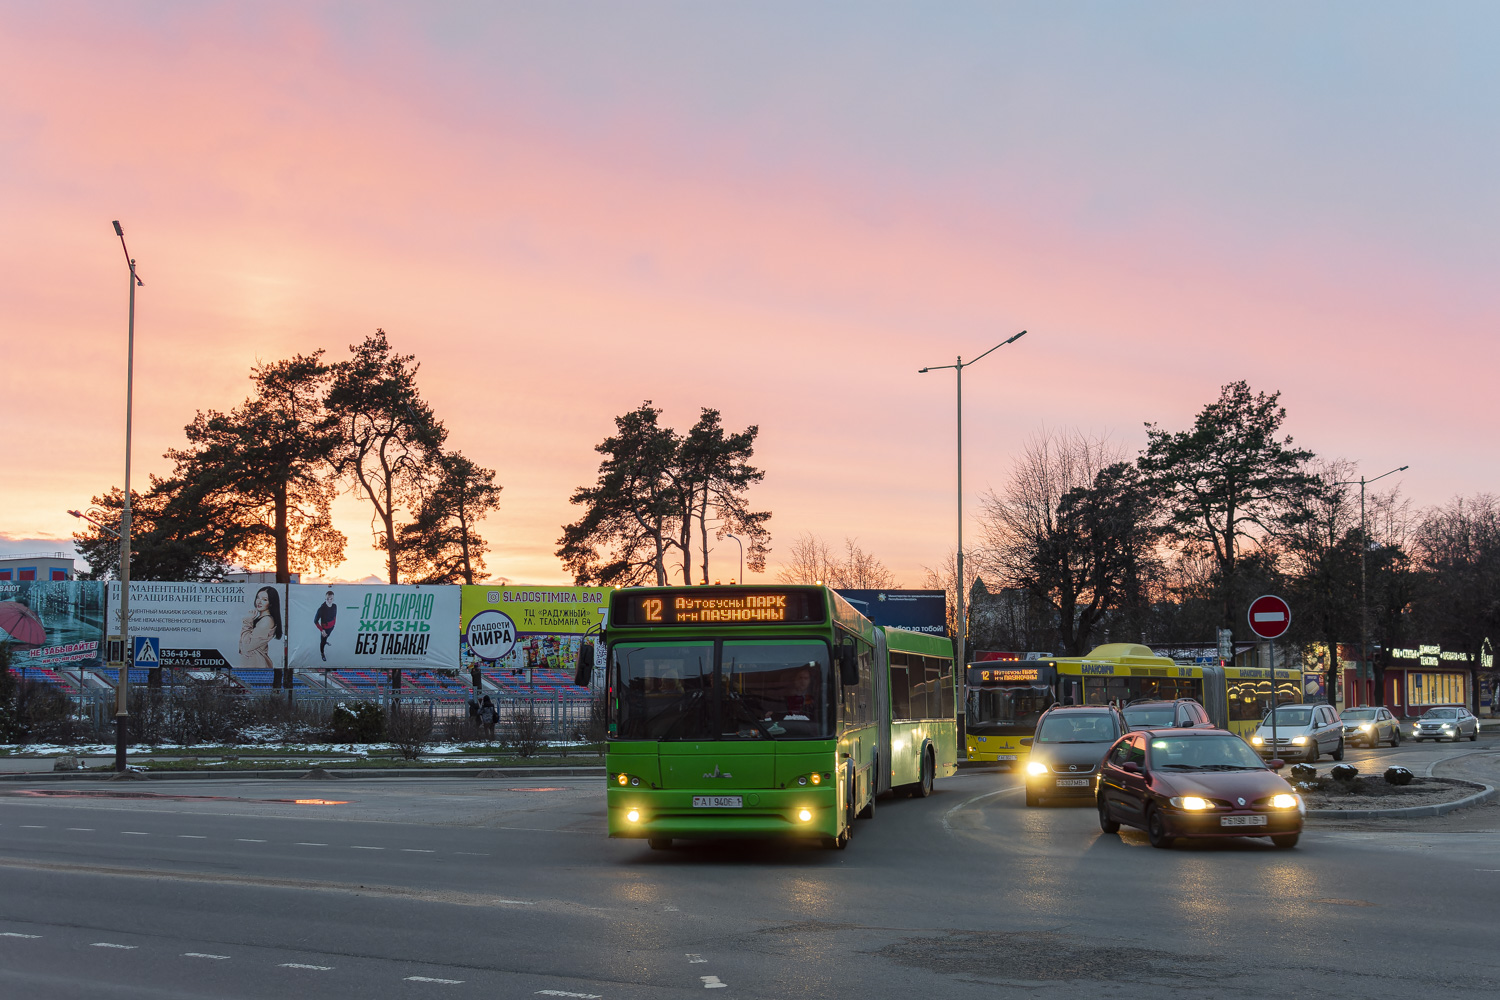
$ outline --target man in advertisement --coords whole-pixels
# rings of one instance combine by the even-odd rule
[[[320,634],[320,656],[323,661],[327,660],[326,651],[327,645],[336,624],[337,608],[334,591],[330,589],[326,593],[324,602],[319,605],[314,617],[314,623]]]

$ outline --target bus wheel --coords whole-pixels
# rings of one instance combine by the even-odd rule
[[[930,796],[933,790],[934,776],[934,765],[932,753],[929,749],[923,754],[921,768],[921,776],[912,793],[913,797],[922,798]]]
[[[669,850],[672,846],[672,838],[660,837],[652,837],[648,839],[648,846],[653,850]]]

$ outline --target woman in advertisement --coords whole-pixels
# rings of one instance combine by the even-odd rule
[[[240,669],[273,669],[273,664],[268,652],[269,642],[283,638],[283,632],[279,594],[274,587],[267,586],[259,589],[255,595],[253,611],[243,619],[239,647],[241,659]]]

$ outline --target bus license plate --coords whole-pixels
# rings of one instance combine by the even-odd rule
[[[1266,815],[1249,815],[1247,816],[1227,816],[1221,817],[1221,827],[1252,826],[1267,826],[1267,819]]]
[[[736,809],[744,807],[742,796],[693,796],[693,808],[732,808]]]
[[[1090,784],[1090,780],[1085,778],[1062,778],[1056,780],[1056,785],[1060,787],[1086,787]]]
[[[997,754],[996,759],[998,761],[1016,761],[1019,757],[1014,754]]]

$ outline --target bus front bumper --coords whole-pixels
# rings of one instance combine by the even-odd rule
[[[840,824],[836,787],[788,789],[662,789],[612,788],[607,791],[608,835],[612,838],[817,838],[838,836]]]

